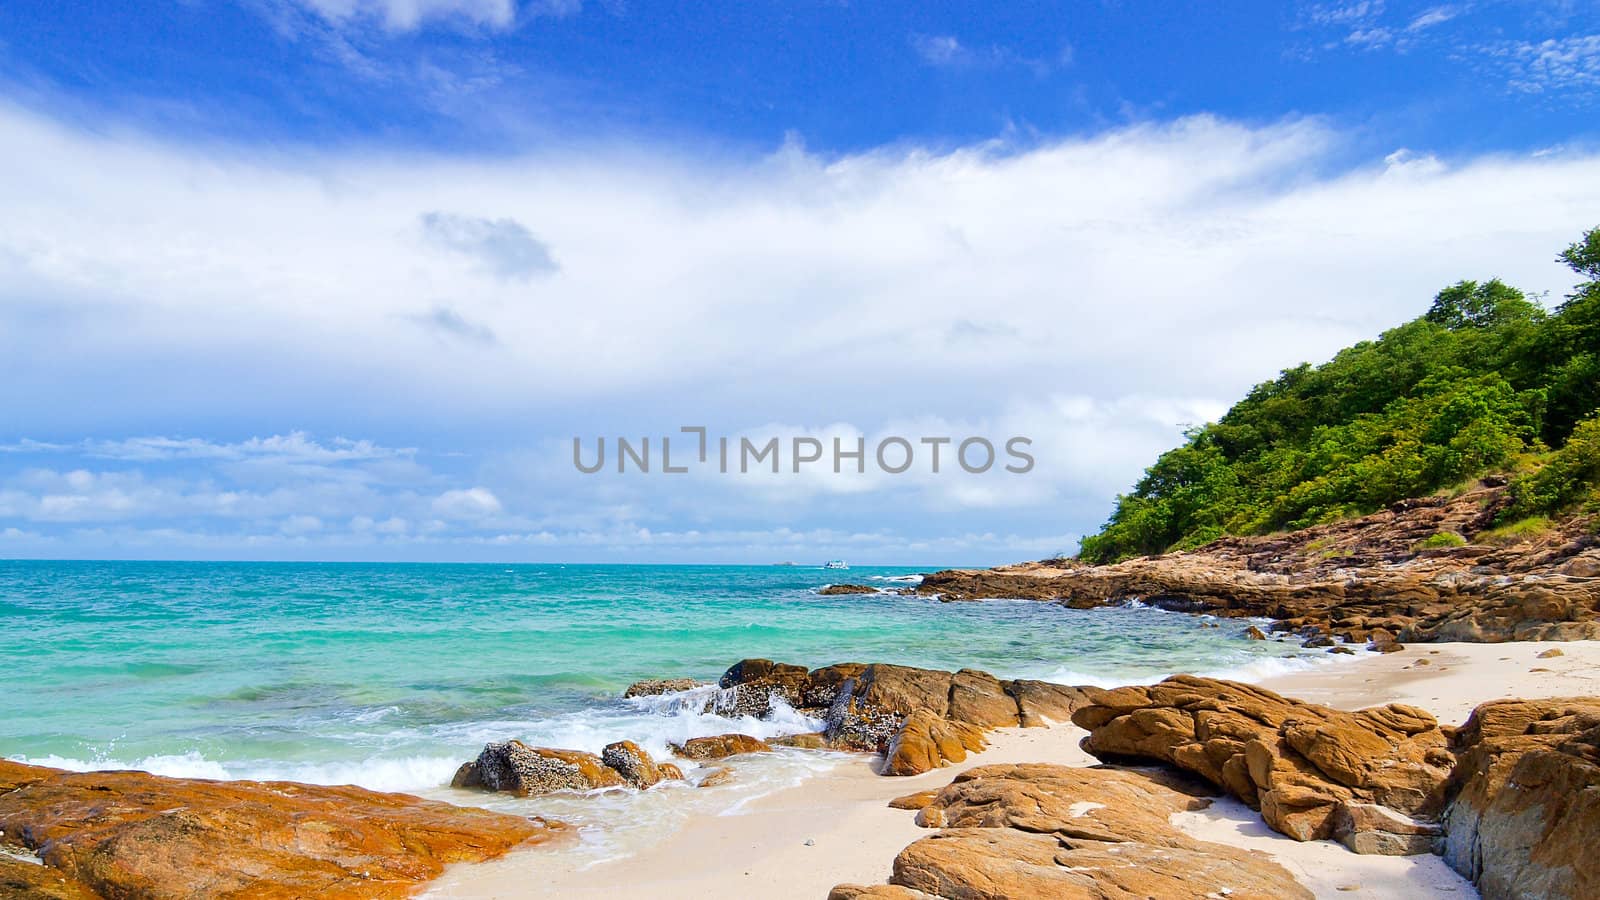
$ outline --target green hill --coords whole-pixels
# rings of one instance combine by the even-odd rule
[[[1342,351],[1322,366],[1300,365],[1257,387],[1216,422],[1189,431],[1185,444],[1161,455],[1129,494],[1122,495],[1102,532],[1083,540],[1079,556],[1094,563],[1196,547],[1226,534],[1251,534],[1298,528],[1375,510],[1404,498],[1425,495],[1492,472],[1514,472],[1512,505],[1504,521],[1600,502],[1600,227],[1559,255],[1585,281],[1552,312],[1501,281],[1460,282],[1439,292],[1426,315]]]

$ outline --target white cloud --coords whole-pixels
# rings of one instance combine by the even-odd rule
[[[307,9],[336,24],[375,20],[392,30],[412,30],[431,20],[459,21],[474,25],[501,29],[510,27],[516,21],[517,7],[515,0],[294,0]],[[547,0],[530,6],[533,11],[553,15],[567,15],[577,12],[581,5],[577,0],[558,2]]]
[[[1460,13],[1459,7],[1448,5],[1442,5],[1429,8],[1415,16],[1407,27],[1409,31],[1421,31],[1447,22],[1457,17]]]
[[[432,508],[437,515],[452,519],[475,519],[494,515],[502,511],[502,505],[496,496],[485,487],[474,487],[467,489],[456,489],[444,492],[433,501]]]
[[[1568,93],[1588,96],[1600,89],[1600,34],[1576,35],[1539,41],[1518,41],[1497,43],[1484,48],[1490,58],[1500,63],[1513,90],[1534,94],[1555,94]]]
[[[534,276],[554,273],[559,268],[546,244],[536,238],[522,223],[510,218],[494,219],[456,215],[434,211],[423,214],[420,218],[425,238],[438,246],[474,259],[489,273],[499,278],[526,280]]]
[[[637,144],[556,148],[507,159],[303,151],[287,154],[174,144],[108,125],[92,134],[15,107],[1,107],[0,354],[10,365],[0,392],[12,428],[0,452],[0,528],[217,530],[266,542],[290,540],[281,524],[302,515],[322,524],[291,536],[305,542],[466,542],[501,534],[625,536],[765,529],[779,513],[800,533],[840,523],[877,522],[904,544],[985,533],[1055,535],[1092,528],[1155,452],[1257,382],[1423,312],[1436,289],[1463,277],[1494,277],[1560,297],[1572,280],[1552,255],[1594,222],[1600,203],[1600,155],[1577,149],[1532,156],[1440,159],[1421,148],[1348,166],[1345,136],[1316,119],[1252,126],[1202,116],[1019,145],[995,142],[936,151],[912,146],[827,158],[792,143],[768,156],[738,159]],[[569,461],[571,435],[661,433],[697,421],[732,432],[769,423],[803,433],[945,427],[1034,436],[1041,466],[1028,482],[895,480],[878,483],[577,480]],[[511,222],[559,251],[561,267],[536,279],[504,277],[480,257],[438,244],[417,223],[438,210],[479,222]],[[172,436],[88,439],[113,423],[200,423]],[[473,455],[438,467],[402,445],[422,440]],[[384,435],[384,441],[332,438],[284,429],[332,421],[345,434]],[[491,459],[551,443],[544,467]],[[233,440],[242,421],[276,436]]]

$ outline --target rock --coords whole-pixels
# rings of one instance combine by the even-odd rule
[[[1168,824],[1172,813],[1203,808],[1210,801],[1179,792],[1138,773],[1039,764],[979,767],[962,774],[918,813],[918,825],[944,829],[907,847],[896,859],[890,884],[914,893],[866,893],[877,889],[846,885],[836,889],[841,897],[1016,898],[1182,898],[1221,897],[1284,900],[1312,897],[1283,868],[1256,854],[1189,838]]]
[[[1413,855],[1432,852],[1443,830],[1438,823],[1415,820],[1377,804],[1345,803],[1340,805],[1334,821],[1333,837],[1355,853],[1371,855]]]
[[[1354,655],[1354,651],[1348,647],[1340,645],[1328,648],[1328,653],[1333,654]]]
[[[0,895],[11,900],[101,900],[100,895],[92,891],[82,883],[63,874],[57,869],[43,865],[24,861],[0,854]]]
[[[1596,835],[1600,835],[1600,698],[1562,698],[1546,700],[1502,700],[1480,705],[1452,739],[1459,761],[1450,779],[1442,855],[1455,870],[1474,882],[1484,898],[1535,898],[1559,900],[1600,897],[1600,858],[1594,851]]]
[[[745,698],[751,690],[798,700],[797,708],[827,722],[823,737],[828,748],[887,754],[884,774],[911,774],[964,758],[969,749],[982,745],[981,733],[997,727],[1040,726],[1050,721],[1065,721],[1086,698],[1082,689],[1038,681],[1002,681],[987,673],[966,668],[956,673],[896,665],[844,663],[806,672],[797,667],[760,659],[744,660],[727,671],[719,685]],[[796,746],[814,746],[816,738],[798,738],[784,742]],[[911,734],[903,734],[913,716],[921,713]]]
[[[827,896],[829,900],[941,900],[938,897],[895,885],[874,885],[868,886],[849,884],[843,884],[834,887]]]
[[[920,810],[930,805],[939,793],[938,789],[922,791],[892,799],[888,804],[889,808],[909,810]]]
[[[509,792],[522,796],[535,796],[561,790],[586,790],[621,786],[627,783],[621,775],[603,763],[599,756],[581,751],[531,747],[518,740],[488,743],[475,761],[457,772],[453,785],[461,787],[480,787],[488,790]]]
[[[804,733],[800,734],[782,736],[767,740],[770,745],[816,750],[828,749],[829,745],[825,733]]]
[[[689,678],[673,678],[669,679],[651,679],[635,682],[624,691],[623,698],[630,698],[648,696],[657,696],[668,693],[674,693],[686,691],[705,686],[705,683]]]
[[[1309,638],[1302,644],[1302,648],[1307,649],[1315,649],[1334,646],[1334,641],[1329,637],[1321,635]]]
[[[806,705],[805,690],[809,682],[809,672],[802,666],[780,663],[764,659],[745,659],[729,668],[719,680],[719,687],[731,693],[731,697],[719,698],[719,711],[736,715],[765,716],[771,711],[773,697],[778,698],[788,705],[796,708]]]
[[[675,754],[692,760],[705,760],[720,759],[739,754],[763,752],[771,752],[773,748],[766,741],[747,735],[735,733],[695,738],[690,739],[681,744],[672,744],[671,748]]]
[[[1289,699],[1250,685],[1191,676],[1175,676],[1153,686],[1089,692],[1093,702],[1074,713],[1073,722],[1091,732],[1082,742],[1085,750],[1109,761],[1136,759],[1157,760],[1196,775],[1260,810],[1267,825],[1301,841],[1333,837],[1345,806],[1377,803],[1411,817],[1434,819],[1443,808],[1444,786],[1451,760],[1446,736],[1429,713],[1400,703],[1351,713]],[[1380,817],[1356,818],[1356,827],[1385,825]],[[1380,846],[1380,838],[1347,841],[1362,848]]]
[[[673,776],[676,767],[667,768],[656,763],[648,752],[633,742],[624,740],[607,745],[603,750],[600,758],[604,765],[616,772],[625,781],[636,788],[647,789]],[[681,770],[676,770],[676,778],[682,779]]]
[[[728,783],[734,780],[734,773],[732,769],[725,767],[714,767],[705,771],[697,783],[697,787],[711,787]]]
[[[1051,723],[1068,723],[1073,712],[1088,701],[1083,689],[1036,680],[1016,680],[1004,683],[1006,691],[1015,699],[1020,715],[1020,724],[1024,727],[1045,727]]]
[[[1537,654],[1536,657],[1540,659],[1545,659],[1559,657],[1563,656],[1564,654],[1562,650],[1558,648],[1551,648]]]
[[[1018,701],[1006,692],[1000,681],[988,673],[970,669],[962,669],[953,675],[950,682],[945,717],[956,722],[970,724],[982,729],[1017,726],[1019,722]]]
[[[270,897],[405,898],[452,863],[481,861],[499,856],[516,846],[546,841],[562,829],[554,823],[347,786],[325,787],[284,782],[218,781],[167,778],[134,771],[70,773],[0,760],[0,800],[0,831],[37,853],[48,869],[22,863],[0,866],[0,892],[10,895],[83,900],[94,896],[164,900],[201,897]],[[23,875],[32,879],[27,888],[12,887]]]
[[[882,774],[900,776],[920,774],[953,762],[964,761],[968,751],[981,751],[986,745],[981,729],[969,724],[947,720],[926,709],[919,709],[911,714],[891,743],[886,753]]]
[[[818,593],[824,596],[842,595],[873,594],[879,593],[878,589],[870,586],[853,584],[830,584],[821,588]]]
[[[1267,636],[1260,628],[1254,625],[1249,625],[1245,631],[1245,637],[1251,640],[1266,640]]]
[[[1119,605],[1135,599],[1167,609],[1230,617],[1270,616],[1294,630],[1313,624],[1352,643],[1370,640],[1374,628],[1406,642],[1600,639],[1600,547],[1596,546],[1593,515],[1576,515],[1557,521],[1546,534],[1508,547],[1468,546],[1441,553],[1417,554],[1415,543],[1446,530],[1471,537],[1488,527],[1507,501],[1505,485],[1484,485],[1455,497],[1421,497],[1370,515],[1279,535],[1223,538],[1196,549],[1098,566],[1069,562],[1030,563],[985,570],[949,570],[926,575],[914,592],[950,600],[1008,597],[1053,602],[1080,609]]]

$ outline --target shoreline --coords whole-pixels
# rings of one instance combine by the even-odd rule
[[[662,898],[711,898],[756,895],[775,898],[822,898],[839,882],[884,883],[901,849],[931,832],[914,824],[914,813],[887,807],[892,798],[945,786],[959,772],[984,764],[1034,762],[1087,766],[1098,762],[1077,746],[1085,731],[1061,722],[1049,728],[1002,728],[990,733],[991,746],[963,762],[908,778],[875,775],[865,758],[743,802],[737,812],[694,817],[664,839],[629,855],[598,862],[562,858],[546,852],[518,852],[493,862],[453,867],[424,890],[423,897],[453,900],[473,898],[600,896],[621,886]],[[1363,655],[1341,665],[1279,675],[1253,682],[1286,696],[1349,710],[1396,701],[1426,709],[1446,725],[1459,725],[1479,702],[1508,697],[1533,698],[1600,694],[1600,641],[1415,644],[1393,654]],[[1210,810],[1174,816],[1174,824],[1197,838],[1268,853],[1320,896],[1471,897],[1476,891],[1435,856],[1362,856],[1327,841],[1299,843],[1266,829],[1258,815],[1232,800],[1219,799]],[[1560,656],[1539,658],[1553,648]]]

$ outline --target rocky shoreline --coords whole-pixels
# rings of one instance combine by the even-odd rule
[[[1278,535],[1224,538],[1194,550],[1094,566],[1063,558],[983,570],[948,570],[930,574],[910,592],[949,601],[1000,598],[1032,599],[1086,609],[1137,602],[1177,611],[1274,619],[1274,629],[1354,643],[1461,641],[1480,642],[1600,639],[1600,535],[1593,517],[1573,516],[1528,534],[1504,534],[1490,526],[1509,499],[1502,481],[1492,480],[1456,496],[1415,498],[1368,516]]]
[[[885,778],[932,772],[984,749],[989,731],[1071,724],[1085,730],[1082,747],[1103,763],[1091,769],[1053,763],[985,765],[964,772],[947,786],[894,800],[932,833],[901,850],[887,885],[840,884],[834,898],[1231,897],[1309,897],[1289,872],[1264,856],[1182,834],[1167,823],[1174,813],[1203,808],[1219,792],[1245,802],[1272,829],[1299,842],[1332,838],[1358,854],[1438,853],[1488,897],[1586,898],[1600,895],[1600,865],[1587,850],[1600,828],[1600,697],[1492,701],[1479,705],[1460,727],[1442,725],[1423,709],[1394,703],[1352,712],[1296,700],[1250,684],[1178,675],[1155,685],[1101,689],[893,665],[844,663],[813,669],[750,658],[732,666],[715,687],[680,681],[634,685],[631,693],[681,693],[686,700],[759,717],[787,705],[826,722],[823,731],[767,743],[740,733],[697,738],[672,747],[675,761],[656,760],[631,741],[615,742],[598,755],[498,741],[461,767],[455,786],[533,795],[556,791],[647,790],[668,779],[714,784],[726,771],[702,763],[787,746],[878,754],[876,771]],[[12,762],[0,764],[0,886],[8,897],[48,898],[296,896],[395,897],[408,895],[452,863],[482,861],[562,835],[562,824],[356,788],[164,778],[137,772],[70,773]]]

